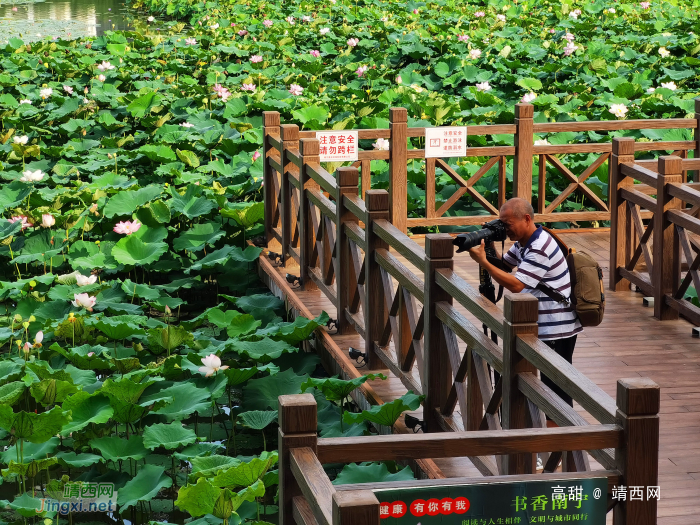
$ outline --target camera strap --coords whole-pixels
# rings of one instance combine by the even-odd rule
[[[535,289],[540,290],[552,299],[567,306],[571,305],[570,299],[564,296],[564,295],[550,287],[540,282]]]

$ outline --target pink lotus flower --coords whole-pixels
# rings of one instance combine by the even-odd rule
[[[583,12],[579,9],[575,9],[569,13],[569,16],[574,19],[577,19],[582,13]]]
[[[213,88],[213,90],[222,100],[224,103],[231,96],[231,92],[226,88],[222,86],[219,84],[215,84]]]
[[[466,42],[469,40],[469,36],[465,34],[458,36],[458,41],[461,42]]]
[[[239,30],[238,33],[239,36],[244,36],[248,35],[248,31],[243,29],[241,30]]]
[[[287,16],[289,17],[286,17],[286,21],[291,25],[295,25],[295,18],[291,16]]]
[[[25,354],[27,354],[31,352],[32,346],[29,342],[25,342],[25,343],[23,346],[23,350]]]
[[[311,16],[305,15],[303,16],[302,17],[302,21],[305,22],[311,22],[312,19]]]
[[[361,78],[368,69],[368,66],[364,65],[366,66],[361,66],[356,70],[356,74]]]
[[[402,77],[399,75],[397,75],[395,80],[397,84],[401,84],[402,82]]]
[[[199,372],[206,375],[204,377],[209,377],[214,374],[220,370],[224,370],[230,367],[226,366],[223,366],[219,357],[214,354],[211,354],[206,357],[201,359],[203,366],[199,368]]]
[[[45,174],[40,170],[33,171],[29,170],[23,171],[23,176],[19,180],[23,182],[38,182],[44,179]]]
[[[70,95],[71,94],[73,94],[73,88],[70,86],[64,85],[63,87],[64,91]]]
[[[139,230],[142,224],[136,220],[132,222],[131,221],[121,222],[117,223],[113,229],[113,231],[120,234],[124,234],[129,235]]]
[[[197,43],[196,39],[194,38],[189,38],[185,39],[185,44],[188,45],[196,45]]]
[[[261,153],[260,155],[259,151],[255,151],[252,157],[252,161],[255,162],[259,157],[260,159]]]
[[[358,45],[359,41],[359,39],[355,38],[351,38],[347,40],[347,44],[351,47],[354,47]]]
[[[291,84],[288,90],[292,95],[297,96],[301,95],[303,91],[303,87],[299,85],[295,84]]]
[[[76,307],[80,307],[84,308],[89,311],[93,311],[92,310],[96,303],[96,298],[90,296],[86,293],[79,294],[74,294],[74,301],[71,303]]]
[[[55,223],[55,218],[50,214],[43,214],[42,217],[42,227],[47,228],[48,228],[52,227]]]
[[[253,63],[258,63],[263,61],[263,57],[260,55],[253,55],[252,57],[251,55],[250,61]]]
[[[87,357],[93,357],[95,354],[95,352],[89,352],[87,355]]]
[[[106,76],[102,74],[99,74],[97,78],[99,81],[104,82],[106,81]]]
[[[263,25],[267,28],[269,28],[273,25],[273,21],[268,19],[267,19],[263,21]]]
[[[21,229],[23,230],[29,227],[33,227],[33,224],[29,222],[27,216],[22,215],[18,216],[14,216],[8,220],[10,223],[21,222]]]
[[[575,40],[575,36],[569,32],[568,31],[564,37],[567,41],[572,42]]]
[[[641,7],[645,10],[646,10],[650,9],[651,5],[651,3],[646,1],[640,2],[640,7]]]
[[[500,21],[502,22],[506,22],[506,16],[502,14],[498,14],[496,18]]]
[[[485,17],[485,12],[483,11],[478,11],[474,13],[474,17],[479,18]]]
[[[564,54],[565,56],[569,56],[575,52],[578,48],[578,46],[574,45],[572,42],[568,42],[565,48],[564,49]]]
[[[556,32],[556,30],[554,29],[550,29],[549,32],[551,34],[555,34]]]
[[[242,83],[241,90],[244,91],[254,92],[256,91],[256,87],[255,84],[249,83],[244,83],[243,85]]]
[[[477,49],[472,49],[469,54],[470,58],[474,60],[479,58],[482,54],[481,50]]]
[[[528,93],[523,96],[521,100],[522,103],[529,103],[536,99],[537,98],[537,94],[533,93]]]
[[[418,9],[414,9],[413,12],[413,14],[417,14],[415,15],[419,14],[419,10]]]
[[[97,281],[97,276],[95,275],[91,275],[88,277],[84,276],[81,274],[76,274],[76,284],[80,287],[81,287],[93,284]]]
[[[311,50],[310,53],[313,57],[317,58],[320,57],[320,51],[316,50]]]

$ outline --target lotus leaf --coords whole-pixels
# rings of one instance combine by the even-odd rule
[[[252,485],[263,477],[270,468],[277,462],[278,458],[277,452],[263,452],[259,458],[254,458],[247,462],[238,464],[218,473],[211,481],[214,486],[222,488],[225,487],[233,488],[238,487],[244,487]]]
[[[144,458],[148,455],[148,451],[144,446],[144,442],[142,437],[137,435],[131,435],[128,439],[115,436],[110,436],[92,439],[88,442],[92,449],[98,451],[106,460],[113,461],[117,461],[127,459],[139,460]]]
[[[319,389],[328,400],[333,401],[343,401],[354,390],[369,380],[379,379],[386,380],[388,377],[380,373],[378,374],[369,374],[350,380],[343,380],[336,378],[316,378],[310,377],[306,382],[301,385],[302,392],[305,392],[308,388],[313,387]]]
[[[185,445],[190,445],[196,441],[196,435],[194,431],[186,428],[179,422],[175,422],[170,424],[155,424],[145,428],[143,434],[144,446],[151,450],[160,447],[170,450],[178,448]]]
[[[244,425],[255,430],[262,430],[277,420],[278,411],[250,411],[239,414],[239,418]]]
[[[82,391],[74,394],[66,399],[63,405],[64,409],[71,410],[72,421],[63,427],[62,432],[65,435],[82,429],[92,423],[96,424],[105,423],[111,418],[114,412],[107,397],[100,392],[93,394]]]
[[[414,480],[415,478],[409,466],[395,473],[391,473],[385,463],[366,463],[361,465],[355,464],[349,464],[344,466],[342,470],[332,483],[335,485],[342,485],[362,483],[376,483]]]
[[[287,370],[277,374],[258,379],[250,380],[243,389],[244,397],[244,406],[249,410],[260,410],[277,409],[278,403],[278,396],[282,395],[295,394],[301,393],[301,385],[308,379],[308,375],[297,375],[291,370]]]
[[[156,261],[168,250],[168,246],[166,242],[145,243],[132,234],[118,241],[112,250],[112,255],[117,262],[126,265],[147,265]]]
[[[42,443],[59,433],[64,425],[71,420],[70,412],[62,410],[61,406],[57,406],[48,411],[38,414],[21,411],[17,413],[13,412],[12,407],[3,404],[0,408],[0,428],[12,433],[18,439],[24,439],[33,443]]]
[[[173,482],[172,478],[165,475],[163,467],[147,464],[140,468],[138,474],[123,487],[119,491],[117,503],[122,511],[134,505],[140,501],[148,501],[156,495],[161,489],[171,487]]]
[[[364,421],[368,421],[387,426],[392,426],[404,411],[409,410],[415,410],[419,407],[423,397],[415,394],[410,391],[399,398],[391,402],[373,406],[370,410],[365,410],[360,413],[345,412],[343,416],[344,421],[348,423],[356,423]]]

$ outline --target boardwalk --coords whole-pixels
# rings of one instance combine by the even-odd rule
[[[572,363],[612,397],[616,397],[616,382],[618,378],[649,377],[661,386],[661,425],[659,463],[659,481],[661,492],[658,515],[660,525],[692,524],[699,523],[693,501],[700,497],[700,449],[700,341],[691,337],[691,325],[684,320],[662,322],[653,317],[653,309],[643,307],[641,293],[630,292],[608,292],[605,319],[599,327],[586,329],[579,337]],[[562,238],[569,246],[588,252],[596,258],[607,274],[609,251],[609,234],[606,230],[563,233]],[[335,317],[335,309],[320,291],[296,291],[298,297],[315,316],[323,310]],[[481,476],[471,463],[466,459],[436,461],[445,476]],[[383,400],[388,401],[407,392],[402,383],[387,370],[388,381],[373,381],[372,386]],[[455,258],[455,270],[473,286],[478,285],[477,267],[465,253]],[[363,349],[363,342],[358,335],[333,336],[337,345],[344,350],[351,346]],[[590,421],[595,421],[577,406],[577,410]],[[592,469],[602,468],[591,457]],[[280,274],[295,270],[278,268]],[[423,246],[423,237],[415,237],[417,242]],[[475,319],[462,310],[469,319]],[[411,264],[401,259],[410,268]]]

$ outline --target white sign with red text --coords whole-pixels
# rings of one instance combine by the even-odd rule
[[[425,158],[463,157],[466,156],[467,142],[467,127],[435,127],[435,128],[425,128]]]
[[[316,137],[319,141],[320,162],[358,161],[358,130],[341,130],[339,131],[320,131],[316,132]]]

